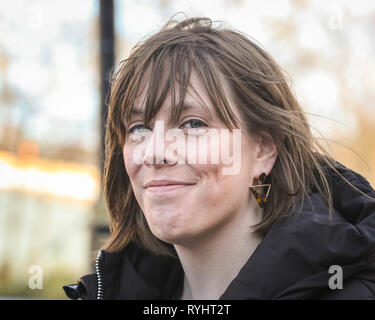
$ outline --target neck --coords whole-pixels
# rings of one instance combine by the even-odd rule
[[[229,285],[237,275],[240,270],[250,257],[258,245],[262,241],[262,237],[252,231],[251,226],[262,221],[262,213],[259,207],[249,207],[233,214],[233,218],[229,222],[192,244],[186,245],[174,245],[185,273],[182,299],[190,299],[215,300],[219,299]]]

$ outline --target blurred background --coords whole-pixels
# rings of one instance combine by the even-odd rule
[[[316,136],[326,140],[326,145],[339,161],[365,176],[375,186],[375,0],[338,1],[308,0],[82,0],[14,0],[0,2],[0,298],[66,299],[60,286],[74,282],[83,274],[92,272],[92,251],[99,248],[108,233],[106,206],[101,196],[101,175],[103,147],[103,129],[106,116],[105,99],[108,89],[108,79],[112,70],[117,70],[120,61],[126,58],[136,42],[154,33],[175,13],[181,11],[190,16],[207,16],[245,33],[256,40],[268,51],[290,76],[292,88],[307,113]],[[43,271],[43,289],[29,287],[35,264]]]

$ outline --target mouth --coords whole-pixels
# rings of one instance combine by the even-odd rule
[[[159,194],[174,191],[181,190],[191,186],[195,183],[191,183],[175,181],[159,180],[161,181],[151,181],[150,183],[146,184],[145,189],[150,192],[153,193]]]

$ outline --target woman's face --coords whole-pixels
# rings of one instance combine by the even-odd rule
[[[127,125],[128,132],[123,151],[125,166],[136,198],[154,235],[163,241],[175,244],[187,245],[218,230],[234,221],[241,219],[241,215],[249,215],[251,210],[259,210],[249,189],[254,177],[262,172],[269,173],[276,159],[275,149],[264,147],[242,131],[238,135],[228,129],[219,119],[199,77],[194,70],[189,83],[194,89],[189,88],[183,104],[191,107],[184,109],[176,125],[170,123],[171,100],[169,95],[148,128],[143,127],[143,115],[134,113]],[[135,108],[143,110],[144,92],[136,99]],[[177,137],[173,140],[167,138],[172,128],[178,133],[179,143],[177,148]],[[238,110],[229,95],[227,96],[232,109],[238,117]],[[213,132],[218,134],[219,139],[211,139]],[[143,141],[137,140],[136,135],[144,136]],[[232,157],[223,158],[222,154],[228,154]],[[229,139],[222,138],[227,132]],[[214,153],[219,156],[215,161]]]

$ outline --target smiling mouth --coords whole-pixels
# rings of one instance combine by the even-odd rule
[[[146,188],[146,190],[151,192],[158,193],[162,193],[177,190],[183,189],[192,185],[190,184],[171,184],[173,185],[163,186],[155,186]]]
[[[147,187],[146,190],[152,193],[154,193],[158,194],[163,193],[180,190],[187,188],[187,187],[191,187],[193,184],[171,184],[169,185],[156,185]]]

